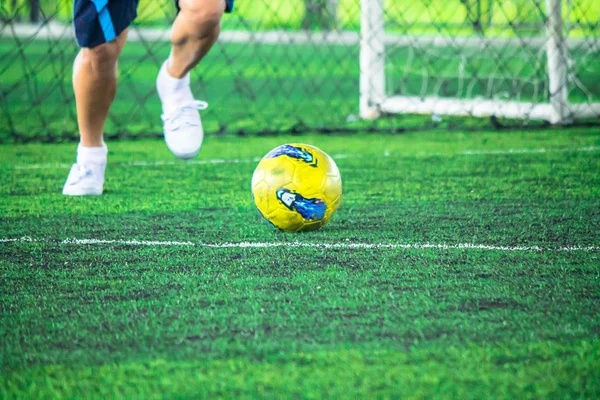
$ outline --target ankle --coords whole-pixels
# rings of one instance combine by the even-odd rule
[[[170,71],[170,57],[162,65],[159,73],[158,86],[159,91],[168,92],[175,92],[189,88],[190,84],[190,74],[189,72],[180,77],[178,77]]]
[[[190,75],[188,72],[183,78],[179,79],[174,77],[169,74],[168,69],[169,59],[162,64],[157,81],[157,90],[162,103],[163,111],[164,113],[168,114],[176,110],[179,104],[190,102],[194,100],[190,85]]]
[[[170,57],[166,60],[165,65],[165,70],[169,77],[180,80],[184,79],[189,78],[189,71],[187,71],[183,68],[179,67],[173,63],[172,57]]]
[[[105,143],[103,143],[99,146],[85,146],[80,143],[77,150],[77,164],[106,164],[108,151]]]

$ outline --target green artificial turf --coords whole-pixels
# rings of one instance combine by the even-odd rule
[[[0,145],[0,239],[30,238],[0,244],[0,398],[114,397],[295,397],[594,398],[600,396],[600,128],[534,131],[462,133],[425,132],[396,135],[369,134],[260,137],[208,137],[199,158],[187,163],[174,159],[160,140],[111,141],[104,196],[93,198],[68,198],[59,194],[75,154],[75,144]],[[248,184],[258,157],[285,142],[306,142],[320,147],[335,158],[343,177],[344,193],[341,207],[330,224],[319,232],[285,235],[262,222],[252,203]],[[447,245],[451,248],[350,247],[354,244]],[[489,245],[496,249],[452,248],[458,244]],[[243,242],[271,244],[279,247],[240,247]],[[73,243],[87,238],[115,243]],[[315,245],[311,247],[288,246],[289,242]]]

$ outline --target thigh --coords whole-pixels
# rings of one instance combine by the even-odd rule
[[[223,0],[225,3],[225,11],[226,13],[230,13],[233,11],[234,5],[234,0]],[[179,6],[179,0],[174,0],[176,6],[179,12],[180,7]]]
[[[74,0],[73,20],[77,42],[81,47],[92,48],[102,44],[113,40],[129,27],[137,15],[137,10],[138,0]]]

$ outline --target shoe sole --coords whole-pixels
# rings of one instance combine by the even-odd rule
[[[97,190],[82,191],[84,190],[71,192],[63,190],[62,194],[68,196],[98,196],[102,195],[102,191],[98,192]]]
[[[187,160],[193,158],[199,154],[200,150],[196,151],[192,153],[177,153],[171,150],[171,151],[175,157],[176,157],[183,160]]]

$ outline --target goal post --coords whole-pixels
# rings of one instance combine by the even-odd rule
[[[550,95],[551,114],[549,120],[554,123],[562,123],[567,122],[568,114],[567,68],[567,52],[563,30],[561,0],[545,0],[547,17],[547,37],[546,52],[548,65],[549,97]]]
[[[385,100],[385,65],[384,61],[385,53],[384,38],[385,34],[384,27],[384,15],[383,0],[360,0],[361,10],[361,29],[360,52],[360,114],[362,118],[369,119],[373,119],[377,117],[379,112],[378,108]]]
[[[490,35],[475,29],[451,31],[440,27],[435,35],[408,36],[385,30],[385,24],[392,19],[382,0],[361,0],[360,83],[360,117],[370,120],[384,114],[423,114],[486,117],[498,117],[529,120],[544,120],[554,124],[567,124],[576,119],[600,118],[600,93],[588,94],[585,102],[569,102],[569,80],[582,87],[572,66],[579,60],[569,57],[569,46],[580,50],[584,45],[589,53],[598,58],[599,41],[597,37],[579,37],[569,43],[563,16],[563,7],[570,7],[570,2],[559,0],[545,0],[545,10],[539,10],[542,28],[532,35],[529,31],[521,37],[513,21],[508,21],[503,32],[494,26]],[[422,67],[419,93],[412,92],[403,82],[396,94],[388,87],[393,78],[387,67],[401,49],[407,49],[415,59],[422,55],[430,56],[436,50],[447,63],[432,61]],[[523,95],[514,89],[518,86],[535,85],[534,95]],[[449,78],[446,64],[452,64],[449,55],[458,60],[454,78]],[[524,70],[532,68],[535,63],[535,70],[528,76],[510,78],[510,71],[517,75]],[[439,93],[441,88],[455,85],[456,93]],[[408,75],[405,68],[398,81],[406,80]],[[504,75],[500,78],[494,76],[494,67]],[[480,71],[468,63],[473,59],[473,65],[480,65]],[[464,90],[465,86],[479,89],[470,91]],[[494,60],[480,60],[487,55]],[[407,62],[405,57],[399,62]]]

